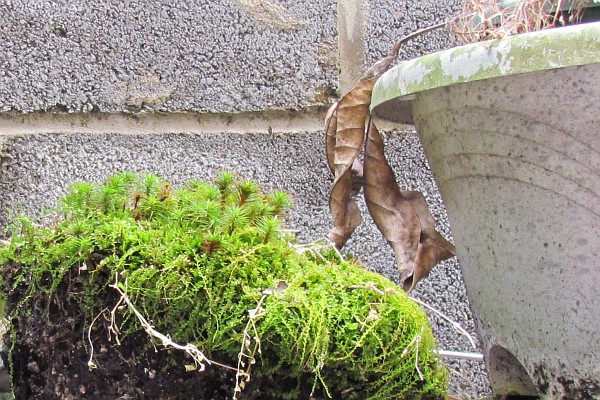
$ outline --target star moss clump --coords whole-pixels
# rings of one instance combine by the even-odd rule
[[[281,219],[292,203],[285,192],[262,193],[256,182],[236,180],[233,174],[223,172],[213,184],[194,180],[177,189],[156,175],[142,176],[127,172],[109,177],[103,184],[83,183],[74,184],[55,211],[54,222],[40,226],[22,216],[12,226],[12,237],[0,251],[5,314],[12,324],[7,339],[14,386],[18,392],[26,380],[29,393],[55,390],[49,375],[65,375],[61,384],[101,398],[103,388],[92,388],[94,375],[118,374],[114,368],[105,368],[111,358],[120,363],[123,375],[133,376],[154,371],[151,379],[197,367],[191,359],[177,350],[156,351],[162,344],[149,336],[113,286],[117,282],[132,304],[153,328],[179,343],[192,343],[211,360],[238,370],[233,375],[223,368],[223,386],[238,398],[290,399],[305,398],[367,399],[445,399],[446,372],[433,351],[435,343],[425,314],[394,283],[349,261],[340,261],[335,252],[298,245],[281,227]],[[47,323],[36,335],[48,350],[28,350],[32,327]],[[224,367],[207,364],[205,372],[192,372],[200,378],[210,370]],[[62,348],[68,348],[68,356],[54,363]],[[71,331],[72,344],[62,330]],[[146,398],[152,398],[145,385]]]

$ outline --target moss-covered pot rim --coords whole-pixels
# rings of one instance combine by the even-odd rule
[[[400,63],[381,76],[376,83],[372,95],[371,110],[375,115],[400,122],[411,123],[410,102],[417,93],[446,86],[504,76],[575,66],[600,63],[600,22],[589,23],[551,29],[512,36],[494,40],[469,44],[430,54]],[[396,100],[393,105],[398,109],[395,116],[390,115],[389,107],[378,107],[391,100]]]

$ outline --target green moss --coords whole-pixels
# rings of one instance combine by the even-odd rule
[[[314,391],[336,398],[353,399],[427,399],[445,398],[446,372],[432,351],[435,345],[425,314],[394,283],[351,262],[339,262],[333,252],[299,252],[292,237],[280,231],[280,220],[291,204],[289,196],[282,192],[263,194],[254,182],[236,180],[232,174],[225,173],[218,177],[215,184],[193,181],[178,190],[157,176],[122,173],[111,177],[103,184],[82,183],[73,185],[58,207],[54,224],[41,227],[24,217],[17,219],[12,228],[12,238],[0,251],[0,263],[3,269],[2,289],[7,297],[7,315],[13,318],[32,309],[46,307],[35,294],[57,295],[57,289],[77,276],[79,284],[68,293],[80,307],[87,329],[101,311],[116,306],[105,302],[119,298],[110,286],[118,277],[134,305],[159,332],[167,333],[176,341],[193,343],[210,358],[228,365],[236,366],[250,310],[257,311],[250,337],[253,345],[260,345],[252,371],[254,377],[263,377],[284,371],[287,378],[297,382],[298,392],[270,393],[264,388],[266,398],[297,398],[307,380]],[[139,333],[142,328],[128,308],[117,311],[121,339]],[[93,334],[106,335],[106,331],[96,328]]]

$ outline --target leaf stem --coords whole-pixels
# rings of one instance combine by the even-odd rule
[[[390,57],[396,58],[400,49],[403,44],[412,39],[419,36],[424,34],[444,27],[450,24],[454,19],[450,19],[437,24],[432,25],[415,31],[401,38],[392,48],[390,53]]]

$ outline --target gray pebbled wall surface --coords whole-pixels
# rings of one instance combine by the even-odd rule
[[[395,43],[404,36],[416,31],[448,20],[462,9],[464,0],[428,1],[400,0],[368,0],[369,16],[365,31],[365,42],[367,63],[370,64],[387,55]],[[414,58],[429,53],[448,48],[458,43],[447,28],[442,28],[415,38],[403,45],[398,57],[399,60]]]
[[[273,108],[298,109],[325,101],[337,88],[336,59],[336,0],[196,0],[90,1],[0,0],[0,112],[12,110],[26,112],[54,110],[72,112],[97,110],[103,112],[137,111],[142,110],[216,112],[255,111]]]

